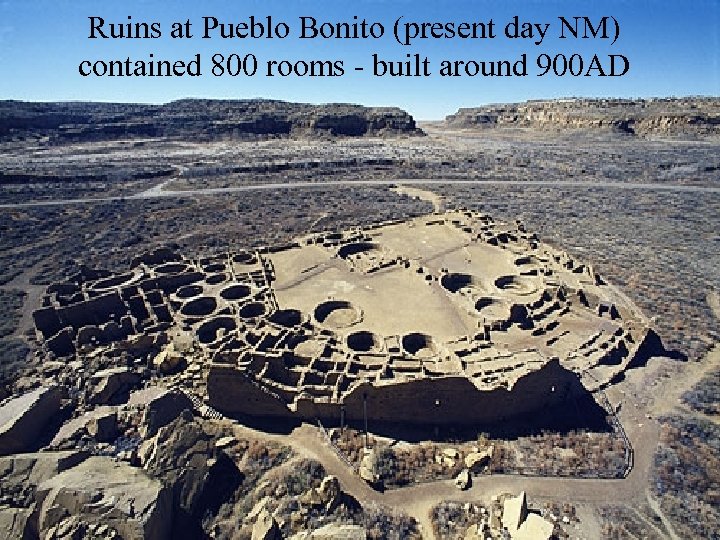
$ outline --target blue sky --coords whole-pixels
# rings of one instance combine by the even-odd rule
[[[463,106],[568,96],[602,96],[635,97],[682,95],[720,95],[720,0],[606,0],[602,1],[550,0],[403,1],[357,0],[350,2],[319,0],[244,0],[174,1],[146,0],[106,2],[83,0],[0,0],[0,99],[164,102],[185,97],[234,98],[262,97],[307,102],[354,102],[369,105],[396,105],[408,110],[419,119],[439,119]],[[461,77],[398,78],[372,77],[372,53],[388,60],[403,60],[408,53],[430,57],[432,72],[437,73],[441,60],[516,60],[522,52],[528,55],[528,76],[512,78]],[[196,52],[202,55],[204,76],[199,78],[82,78],[77,71],[81,60],[146,59],[150,53],[161,59],[191,59]],[[541,54],[581,54],[588,60],[597,52],[604,60],[608,54],[623,54],[631,60],[630,73],[619,78],[536,76],[535,58]],[[392,36],[392,24],[400,15],[413,22],[495,22],[498,35],[494,40],[431,39],[416,41],[410,48],[398,45]],[[226,23],[246,22],[249,16],[270,16],[291,26],[291,36],[285,39],[229,40],[200,38],[203,16],[214,16]],[[385,25],[386,36],[377,40],[298,40],[299,17],[305,15],[326,22],[352,21],[353,15]],[[594,21],[605,15],[615,17],[621,25],[621,36],[613,46],[603,40],[558,40],[559,17],[588,16]],[[347,75],[338,78],[262,77],[264,63],[268,60],[344,60]],[[161,23],[163,38],[154,40],[88,40],[89,16],[101,16],[108,22],[144,21]],[[213,53],[226,53],[255,54],[261,66],[256,77],[214,77],[209,74]],[[543,44],[504,38],[503,27],[517,14],[524,21],[551,25]],[[192,20],[196,37],[186,40],[170,40],[169,32],[172,22]],[[356,73],[354,66],[366,68]]]

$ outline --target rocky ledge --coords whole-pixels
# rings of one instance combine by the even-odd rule
[[[488,105],[474,108],[460,108],[456,114],[447,117],[445,121],[448,126],[465,128],[486,127],[521,127],[548,130],[577,129],[599,129],[612,130],[635,135],[670,135],[674,136],[695,135],[720,135],[720,97],[689,97],[684,98],[642,99],[586,99],[576,98],[529,101],[522,103]]]
[[[349,104],[329,104],[317,105],[268,100],[210,100],[186,99],[161,105],[78,102],[40,103],[15,101],[0,101],[0,140],[32,138],[46,138],[53,143],[98,141],[135,137],[163,137],[202,140],[212,140],[233,137],[308,135],[348,136],[422,134],[411,115],[401,109],[392,107],[367,107]]]

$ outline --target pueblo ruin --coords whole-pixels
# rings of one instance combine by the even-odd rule
[[[279,418],[340,423],[382,422],[437,425],[490,424],[529,414],[611,384],[632,363],[652,334],[641,311],[589,266],[540,241],[519,222],[504,225],[481,213],[458,210],[349,230],[303,236],[288,244],[191,260],[167,249],[137,257],[129,271],[117,274],[86,269],[72,279],[49,287],[41,308],[33,314],[37,332],[48,351],[59,357],[102,355],[126,364],[128,358],[144,358],[168,382],[228,416]]]

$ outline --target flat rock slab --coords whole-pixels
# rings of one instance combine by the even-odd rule
[[[6,455],[24,451],[32,447],[35,443],[36,439],[52,416],[58,412],[61,404],[62,394],[61,388],[56,386],[42,387],[7,401],[4,405],[0,406],[0,455]]]
[[[169,537],[172,524],[172,493],[159,481],[152,478],[140,469],[107,457],[91,457],[79,465],[44,482],[39,486],[37,497],[40,510],[38,526],[41,533],[55,527],[67,516],[77,516],[89,523],[102,523],[116,530],[123,538],[132,539],[148,538],[161,540]]]

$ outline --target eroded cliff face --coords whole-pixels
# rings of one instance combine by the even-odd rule
[[[209,140],[230,137],[308,135],[357,136],[374,135],[421,134],[412,116],[398,108],[372,108],[348,104],[333,104],[315,105],[266,100],[203,100],[187,99],[159,105],[88,103],[36,103],[13,101],[0,102],[0,139],[47,137],[55,143],[102,140],[130,137],[160,137],[205,139]]]
[[[490,105],[483,107],[459,109],[457,113],[446,118],[446,124],[456,127],[521,127],[551,130],[576,129],[603,129],[638,135],[720,135],[720,98],[670,98],[644,100],[598,99],[570,99],[539,101],[512,104]]]

